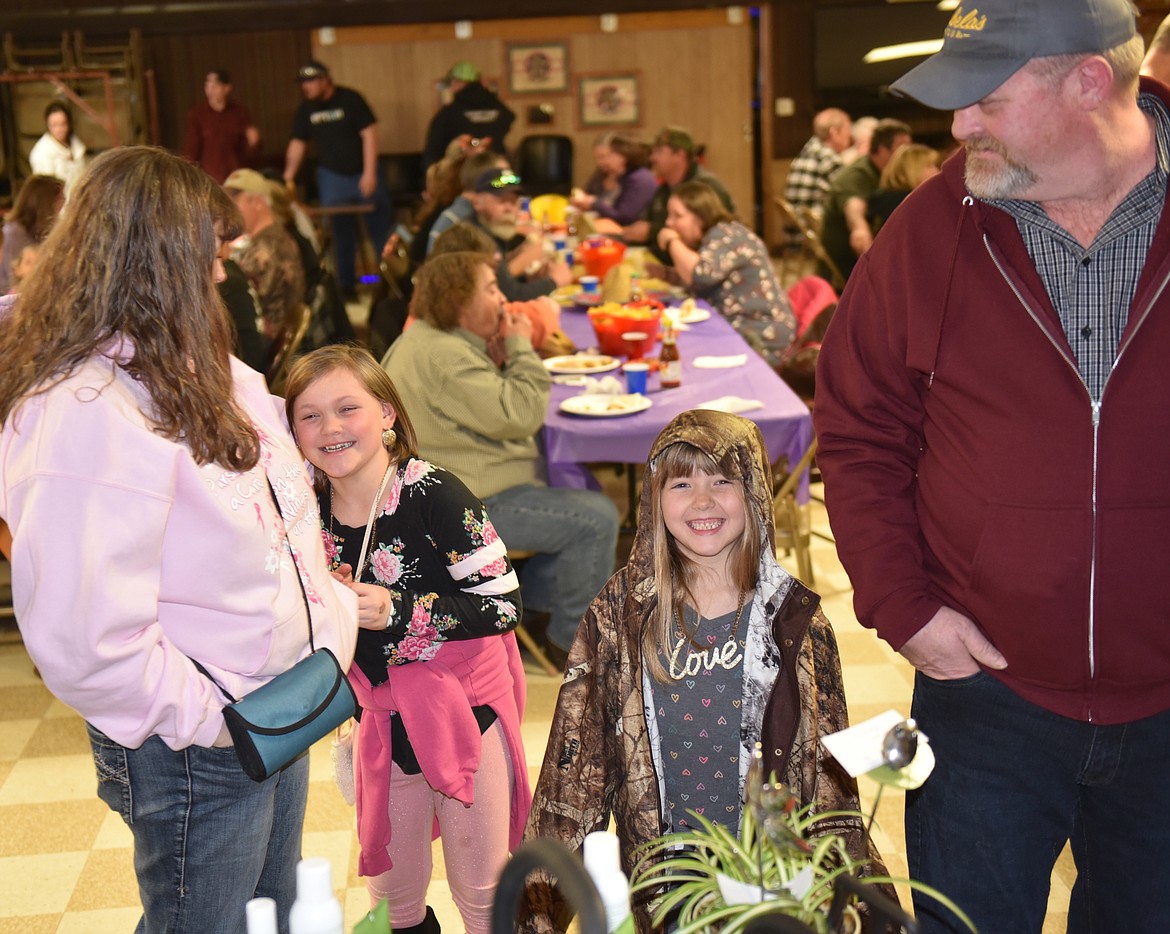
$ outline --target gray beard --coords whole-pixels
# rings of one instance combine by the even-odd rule
[[[965,165],[965,183],[971,194],[985,200],[1003,200],[1024,197],[1029,189],[1036,185],[1039,180],[1037,176],[1031,169],[1010,159],[1001,146],[993,141],[977,141],[984,144],[983,148],[988,148],[1001,155],[1004,161],[1003,165],[993,168],[986,168],[968,158]]]
[[[499,222],[486,225],[486,229],[495,237],[500,240],[506,242],[510,241],[516,235],[517,225],[515,221],[510,222]]]

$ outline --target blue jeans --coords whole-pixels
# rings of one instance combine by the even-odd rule
[[[613,573],[619,520],[615,505],[603,494],[587,490],[519,485],[483,500],[500,539],[511,549],[536,552],[527,562],[522,576],[522,596],[525,606],[550,613],[548,639],[563,649],[569,648],[588,605]]]
[[[1023,700],[986,672],[952,681],[938,681],[917,673],[912,714],[929,739],[938,763],[923,787],[907,796],[906,833],[910,874],[951,897],[985,934],[1041,934],[1052,868],[1066,842],[1070,840],[1078,874],[1072,894],[1067,931],[1076,934],[1166,934],[1170,926],[1170,711],[1123,725],[1100,726],[1061,717]],[[923,934],[967,930],[935,903],[915,892],[915,908]]]
[[[391,232],[393,216],[389,195],[383,177],[378,173],[376,190],[371,198],[364,198],[359,191],[360,175],[343,175],[320,166],[316,170],[319,200],[322,206],[332,206],[364,203],[374,205],[374,211],[363,218],[376,255],[379,259]],[[337,279],[343,289],[352,289],[356,283],[355,267],[357,232],[355,216],[338,215],[331,218]]]
[[[123,747],[87,724],[97,770],[99,797],[126,822],[134,836],[134,862],[144,913],[136,929],[137,934],[244,934],[244,904],[253,897],[274,897],[282,934],[288,931],[288,917],[296,892],[295,869],[300,857],[301,834],[307,797],[309,760],[307,754],[261,784],[250,780],[241,769],[234,749],[191,746],[176,753],[155,735],[137,749]]]

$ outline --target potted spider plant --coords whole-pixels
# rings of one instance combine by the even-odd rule
[[[762,760],[758,754],[747,776],[747,806],[743,808],[738,835],[695,812],[689,812],[699,826],[695,831],[668,834],[642,845],[636,853],[630,895],[653,899],[652,917],[656,926],[673,917],[675,934],[699,932],[738,934],[759,920],[778,913],[793,918],[817,934],[859,934],[862,930],[862,902],[868,903],[870,914],[901,924],[906,931],[918,930],[912,919],[876,890],[883,884],[904,884],[939,901],[974,931],[971,921],[949,898],[920,881],[862,874],[868,864],[851,856],[843,835],[818,826],[866,818],[858,811],[814,811],[811,805],[801,806],[787,785],[762,779]]]

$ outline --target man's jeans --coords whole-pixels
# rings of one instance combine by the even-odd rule
[[[613,573],[619,520],[616,508],[606,496],[595,491],[521,485],[484,499],[492,524],[508,549],[537,552],[526,564],[521,582],[524,606],[550,613],[548,639],[563,649],[570,647],[585,610]]]
[[[378,260],[390,234],[393,218],[389,195],[382,175],[378,172],[376,189],[372,198],[364,198],[359,191],[360,175],[343,175],[319,166],[316,172],[319,200],[322,207],[353,204],[370,204],[374,206],[373,212],[362,216],[376,256]],[[356,284],[355,268],[357,233],[356,218],[351,215],[338,215],[331,218],[337,279],[343,289],[352,289]]]
[[[921,789],[908,795],[905,818],[910,874],[952,898],[985,934],[1041,934],[1053,865],[1069,839],[1079,874],[1072,893],[1067,931],[1076,934],[1163,934],[1170,931],[1170,711],[1124,725],[1099,726],[1058,716],[1023,700],[986,672],[952,681],[938,681],[917,673],[912,714],[929,739],[938,764]],[[924,934],[967,930],[935,903],[915,892],[915,909]]]
[[[137,750],[121,746],[91,726],[87,726],[97,769],[99,797],[128,824],[134,836],[134,862],[144,913],[136,929],[137,934],[239,934],[245,929],[244,908],[249,898],[267,896],[276,899],[281,932],[288,932],[288,917],[296,892],[295,869],[300,858],[301,834],[307,797],[309,760],[307,754],[261,784],[246,777],[233,748],[189,747],[176,753],[155,735]]]

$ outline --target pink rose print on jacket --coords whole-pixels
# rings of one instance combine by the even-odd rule
[[[433,466],[427,462],[419,460],[411,460],[408,464],[404,472],[404,484],[409,485],[413,484],[426,477],[433,470]]]
[[[389,585],[397,582],[402,575],[403,563],[400,556],[384,546],[380,546],[370,557],[370,563],[376,579],[381,583]]]
[[[430,609],[438,594],[431,593],[422,596],[415,602],[407,629],[407,635],[390,651],[390,664],[400,664],[411,661],[428,660],[436,655],[443,642],[432,621]]]
[[[383,504],[381,515],[393,515],[397,509],[399,504],[401,492],[401,484],[396,476],[387,493],[387,497]]]
[[[400,662],[408,661],[429,660],[434,658],[442,644],[420,637],[408,636],[399,643],[396,653]]]
[[[500,557],[481,568],[479,573],[485,577],[499,577],[504,575],[507,571],[507,562],[504,557]]]
[[[411,619],[407,628],[408,633],[414,636],[437,635],[437,631],[432,624],[430,610],[430,606],[437,595],[432,594],[422,598],[413,606]]]
[[[482,530],[483,544],[488,545],[499,540],[498,534],[494,528],[493,524],[489,520],[484,522]]]
[[[324,546],[324,550],[331,569],[336,569],[340,562],[340,550],[332,532],[328,529],[322,529],[322,535]]]

